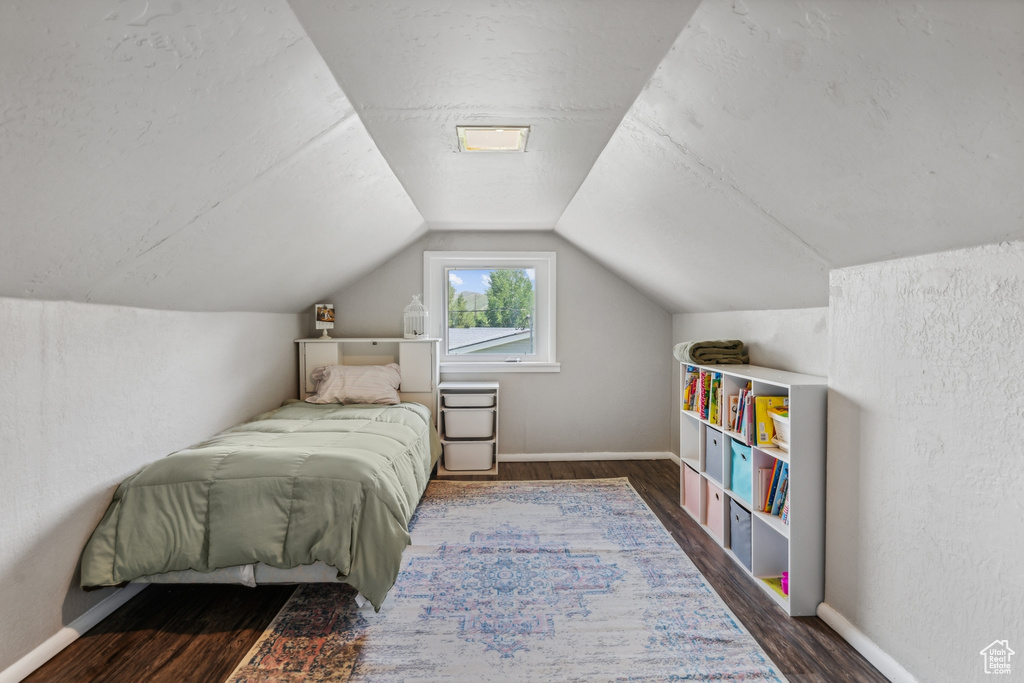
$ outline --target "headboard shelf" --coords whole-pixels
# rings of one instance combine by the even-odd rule
[[[383,365],[395,362],[401,366],[402,382],[399,393],[402,400],[418,402],[428,406],[435,415],[437,406],[437,389],[439,381],[439,339],[429,338],[408,339],[397,337],[332,338],[316,337],[295,340],[299,351],[299,395],[300,401],[315,393],[316,385],[311,376],[315,368],[327,365]]]

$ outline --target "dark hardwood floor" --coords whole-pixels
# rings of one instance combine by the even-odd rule
[[[293,587],[180,586],[150,586],[27,678],[32,683],[47,681],[218,682],[227,677],[293,591]],[[790,618],[761,591],[679,506],[678,466],[667,461],[624,461],[501,463],[499,480],[545,480],[627,477],[726,603],[792,683],[873,682],[887,680],[818,617]],[[467,477],[486,480],[494,477]]]

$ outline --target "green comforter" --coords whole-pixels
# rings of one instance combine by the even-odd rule
[[[185,569],[205,571],[258,562],[286,568],[322,561],[338,569],[338,577],[358,590],[378,608],[397,577],[403,549],[409,544],[408,522],[426,486],[439,446],[428,408],[412,402],[394,406],[316,405],[294,402],[221,433],[207,441],[154,462],[120,484],[109,507],[83,552],[81,584],[85,587],[116,585],[146,575]]]

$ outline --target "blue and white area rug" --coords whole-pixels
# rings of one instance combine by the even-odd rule
[[[413,545],[405,550],[402,570],[380,613],[355,607],[352,589],[337,585],[301,586],[228,681],[238,682],[349,681],[782,681],[786,680],[708,584],[626,479],[543,482],[480,482],[432,481],[411,523]]]

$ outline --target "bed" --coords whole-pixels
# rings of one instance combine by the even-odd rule
[[[331,580],[348,583],[378,609],[398,575],[402,552],[409,542],[408,524],[441,451],[430,410],[419,403],[340,405],[291,401],[279,408],[148,465],[119,485],[109,507],[82,553],[82,587],[114,586],[130,582],[235,582],[247,584]]]

